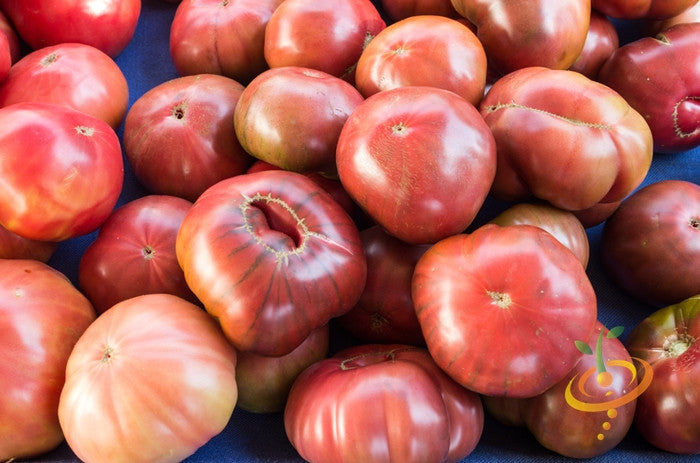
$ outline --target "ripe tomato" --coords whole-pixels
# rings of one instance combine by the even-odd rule
[[[578,339],[588,339],[595,325],[597,313],[596,295],[583,267],[575,255],[548,232],[531,225],[502,226],[487,224],[468,234],[453,235],[436,243],[419,259],[413,274],[412,295],[416,311],[428,348],[436,363],[460,384],[482,394],[495,396],[530,397],[541,393],[561,380],[582,356],[573,342]]]
[[[42,0],[0,0],[0,9],[7,15],[14,25],[18,34],[31,48],[36,49],[59,44],[76,42],[94,46],[112,57],[119,55],[132,39],[141,12],[141,0],[52,0],[50,6]]]
[[[700,341],[700,293],[679,302],[662,308],[651,314],[639,323],[629,334],[625,343],[631,355],[642,359],[650,363],[653,370],[653,377],[649,388],[638,398],[634,424],[636,428],[648,442],[664,451],[687,454],[700,454],[700,411],[697,406],[700,401]]]
[[[90,300],[98,313],[102,313],[118,302],[139,295],[153,293],[166,293],[175,295],[194,303],[198,302],[187,285],[175,254],[175,241],[180,225],[193,203],[181,198],[164,195],[148,195],[128,202],[114,211],[101,226],[95,240],[86,247],[80,260],[78,272],[79,287]]]
[[[322,188],[302,174],[281,170],[269,170],[237,176],[217,183],[201,195],[184,218],[176,240],[176,254],[188,284],[207,310],[219,320],[224,332],[237,349],[270,356],[284,355],[292,351],[314,330],[324,325],[332,318],[348,311],[358,301],[366,280],[366,260],[356,225],[338,203]]]
[[[105,121],[116,130],[122,122],[127,111],[129,97],[128,84],[122,71],[110,57],[95,47],[78,43],[65,43],[46,47],[29,53],[13,65],[7,78],[0,86],[0,107],[20,102],[40,102],[61,104],[83,112]]]
[[[372,3],[379,3],[387,16],[394,22],[413,16],[424,15],[436,15],[448,17],[456,19],[460,17],[452,4],[451,0],[379,0]]]
[[[617,31],[613,22],[607,17],[598,12],[593,10],[591,11],[590,24],[585,43],[581,53],[569,69],[575,71],[579,72],[590,78],[595,80],[601,67],[605,62],[619,46],[619,37]]]
[[[128,111],[124,125],[123,141],[125,156],[135,176],[151,193],[176,196],[193,201],[206,189],[219,181],[245,172],[254,160],[244,150],[236,138],[233,118],[234,112],[243,91],[243,86],[233,79],[213,74],[202,74],[172,79],[155,86],[138,98]]]
[[[364,211],[390,234],[410,244],[427,244],[463,230],[471,223],[486,198],[496,170],[496,154],[493,136],[473,105],[453,92],[433,87],[406,86],[380,92],[369,97],[350,115],[340,134],[336,154],[338,175],[347,192]]]
[[[698,0],[591,0],[591,5],[593,9],[613,18],[626,19],[637,19],[641,18],[654,19],[666,19],[680,14],[695,4]]]
[[[565,210],[587,209],[600,202],[609,203],[621,200],[641,184],[651,165],[653,150],[652,135],[645,119],[618,94],[610,88],[573,71],[531,67],[510,73],[495,82],[480,104],[480,111],[496,140],[498,160],[497,170],[491,191],[498,198],[508,200],[525,199],[533,195]]]
[[[357,63],[355,74],[355,85],[363,95],[367,97],[380,91],[408,85],[433,86],[453,91],[474,105],[478,105],[483,96],[486,82],[487,62],[483,47],[477,37],[468,27],[456,20],[440,16],[430,15],[422,15],[404,19],[390,25],[379,33],[365,47]]]
[[[33,240],[22,237],[0,226],[0,259],[34,259],[46,263],[50,259],[57,247],[57,243],[37,240]]]
[[[424,463],[458,462],[472,452],[479,440],[483,429],[483,408],[478,395],[458,385],[437,367],[425,349],[412,346],[385,344],[365,344],[346,349],[327,359],[314,364],[302,372],[292,386],[284,413],[285,430],[292,444],[303,458],[310,462]]]
[[[200,308],[173,295],[153,294],[140,296],[122,301],[100,316],[81,336],[70,355],[66,368],[66,378],[58,406],[58,418],[68,444],[80,460],[95,462],[178,462],[186,458],[224,429],[230,418],[237,400],[237,390],[235,376],[236,352],[222,334],[216,322]]]
[[[11,259],[0,259],[0,368],[0,410],[0,461],[11,461],[36,456],[56,447],[64,440],[58,417],[59,398],[64,381],[66,364],[73,347],[83,332],[95,319],[95,313],[90,303],[71,283],[63,274],[43,263],[33,260]]]
[[[18,235],[32,239],[48,241],[61,241],[91,232],[104,222],[114,207],[120,194],[124,176],[121,146],[115,131],[104,121],[71,108],[50,103],[26,102],[0,108],[0,179],[0,224]]]

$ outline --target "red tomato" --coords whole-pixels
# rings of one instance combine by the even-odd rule
[[[341,132],[336,153],[337,170],[342,184],[358,205],[391,235],[412,244],[430,243],[463,230],[471,223],[484,201],[491,185],[496,168],[495,144],[491,133],[474,106],[453,92],[432,87],[407,86],[381,92],[369,97],[351,114]]]
[[[121,124],[127,111],[129,99],[128,84],[122,71],[110,57],[95,47],[77,43],[65,43],[42,48],[26,55],[13,66],[6,80],[0,87],[0,107],[20,102],[45,102],[65,105],[103,120],[115,129]]]
[[[416,263],[430,245],[411,245],[391,236],[377,225],[364,229],[360,233],[367,261],[367,281],[360,299],[350,311],[335,320],[340,326],[362,342],[369,343],[395,343],[424,346],[423,335],[415,313],[411,292],[411,281]]]
[[[196,0],[181,2],[170,25],[169,47],[171,58],[176,69],[181,75],[210,74],[224,75],[245,84],[268,67],[264,54],[265,29],[272,13],[283,0]]]
[[[572,65],[583,49],[590,21],[590,0],[452,0],[453,5],[458,12],[477,27],[477,35],[483,44],[491,67],[502,74],[525,67],[540,66],[556,69],[566,69]]]
[[[591,0],[591,5],[593,9],[613,18],[628,19],[637,19],[641,18],[656,19],[666,19],[680,14],[697,2],[697,0]]]
[[[299,172],[309,172],[320,171],[334,175],[336,145],[342,128],[348,117],[364,99],[355,87],[340,78],[314,69],[292,66],[268,69],[256,77],[243,91],[235,109],[234,120],[235,133],[244,149],[256,158],[283,169]]]
[[[595,325],[597,313],[595,293],[582,265],[572,252],[543,229],[530,225],[500,226],[488,223],[469,234],[454,235],[435,244],[421,257],[415,267],[412,285],[412,294],[416,311],[428,348],[436,363],[460,384],[482,394],[515,397],[530,397],[541,393],[561,380],[582,356],[573,342],[578,339],[588,339]]]
[[[312,463],[350,461],[371,463],[396,462],[409,463],[458,462],[472,452],[479,440],[483,429],[483,408],[478,395],[458,385],[437,367],[425,349],[411,346],[378,344],[368,344],[345,349],[328,359],[316,363],[302,372],[292,386],[284,413],[285,430],[292,444],[303,458]]]
[[[229,340],[240,350],[271,356],[283,355],[292,351],[314,330],[324,325],[332,318],[348,311],[358,301],[366,280],[366,261],[357,228],[348,215],[326,191],[303,175],[282,170],[269,170],[234,177],[221,181],[203,193],[184,218],[176,240],[176,253],[188,284],[207,310],[218,319]]]
[[[329,347],[329,329],[327,324],[313,331],[299,346],[288,354],[276,357],[264,356],[248,352],[238,352],[238,359],[236,367],[236,377],[239,395],[236,407],[255,413],[271,413],[283,411],[289,392],[296,377],[306,368],[315,362],[323,360],[327,356]]]
[[[596,79],[600,69],[605,62],[619,46],[619,38],[617,30],[612,21],[607,17],[596,11],[591,11],[590,24],[583,49],[575,62],[568,69],[579,72],[592,79]]]
[[[36,260],[0,259],[0,368],[0,410],[0,460],[7,462],[39,455],[55,448],[64,440],[58,417],[59,398],[65,377],[65,367],[72,349],[83,332],[95,319],[95,313],[90,303],[70,282],[65,276],[47,265]]]
[[[235,376],[236,352],[224,337],[215,321],[198,307],[173,295],[156,294],[140,296],[122,301],[100,316],[80,337],[68,359],[65,384],[61,393],[58,409],[59,421],[68,444],[79,459],[94,462],[178,462],[186,458],[224,429],[230,418],[237,400],[237,390]]]
[[[684,152],[700,145],[700,82],[700,23],[678,24],[660,33],[655,37],[645,37],[618,48],[605,63],[598,76],[599,81],[614,89],[636,110],[644,116],[651,130],[653,137],[655,151],[669,153]]]
[[[521,203],[511,206],[489,221],[502,226],[522,224],[534,225],[547,231],[574,253],[584,267],[588,265],[590,250],[588,238],[585,228],[576,216],[571,212],[560,209],[543,202]]]
[[[497,147],[498,167],[491,191],[497,198],[509,200],[525,199],[533,195],[565,210],[587,209],[600,202],[609,203],[621,200],[639,186],[649,170],[653,152],[651,132],[644,118],[613,90],[576,72],[565,70],[553,70],[541,67],[530,67],[513,72],[496,81],[480,104],[481,113],[494,135]]]
[[[141,0],[53,0],[49,6],[42,0],[0,0],[0,9],[7,15],[14,25],[19,36],[33,49],[37,49],[52,45],[75,42],[94,46],[112,57],[119,55],[132,39],[141,12]]]
[[[700,411],[697,406],[700,400],[700,342],[700,293],[675,304],[659,309],[640,322],[629,334],[625,342],[631,355],[642,359],[650,363],[653,370],[653,376],[650,386],[638,399],[634,425],[644,438],[653,445],[668,452],[688,454],[700,454]]]
[[[164,195],[147,195],[125,204],[113,212],[102,225],[96,238],[83,252],[79,265],[78,280],[80,288],[93,304],[98,313],[102,313],[118,302],[138,295],[154,293],[169,293],[195,303],[198,302],[187,285],[175,254],[175,240],[181,223],[192,204],[185,199]]]
[[[106,122],[68,107],[47,103],[17,103],[0,109],[0,178],[4,179],[0,186],[0,224],[11,231],[27,238],[48,241],[60,241],[89,233],[98,228],[112,211],[120,194],[124,176],[121,146],[116,133]]]
[[[11,61],[13,64],[20,59],[23,53],[18,35],[15,30],[14,26],[9,19],[6,14],[0,11],[0,32],[7,38],[10,49]]]
[[[359,58],[355,72],[355,85],[365,97],[381,91],[408,85],[433,86],[453,91],[475,105],[481,101],[485,89],[487,64],[484,49],[477,37],[468,27],[458,21],[441,16],[423,15],[407,18],[390,25],[367,44]]]
[[[124,153],[137,179],[152,193],[177,196],[193,201],[206,189],[219,181],[245,172],[253,160],[242,148],[236,137],[233,122],[234,111],[243,91],[241,84],[227,77],[209,74],[176,78],[162,83],[152,88],[136,100],[127,113],[123,135]]]
[[[390,19],[394,22],[413,16],[424,15],[436,15],[448,17],[456,19],[460,17],[452,4],[451,0],[380,0],[380,4],[383,10]]]
[[[10,72],[12,64],[12,59],[10,47],[7,37],[4,33],[0,33],[0,83],[4,82]]]
[[[700,22],[700,0],[692,6],[688,8],[679,14],[663,20],[649,21],[647,25],[649,35],[654,35],[677,24],[696,22]]]
[[[619,287],[640,301],[657,305],[673,304],[700,292],[700,203],[700,185],[680,180],[662,180],[643,187],[624,200],[603,227],[600,244],[601,259],[606,272]]]
[[[46,263],[53,254],[57,247],[57,243],[37,240],[31,240],[20,236],[0,226],[0,259],[34,259]]]
[[[314,0],[285,0],[275,11],[269,21],[265,32],[264,55],[269,67],[295,66],[316,69],[346,80],[354,83],[354,69],[365,45],[384,28],[386,24],[371,0],[326,0],[321,2]]]

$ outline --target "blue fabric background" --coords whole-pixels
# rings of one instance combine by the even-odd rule
[[[257,415],[236,409],[226,429],[186,461],[191,463],[200,462],[293,462],[302,461],[286,439],[281,414]],[[128,79],[131,104],[149,89],[177,75],[170,59],[168,42],[170,24],[177,6],[160,0],[144,0],[140,20],[132,41],[116,60]],[[487,417],[483,436],[477,448],[465,461],[481,462],[538,461],[568,461],[543,448],[523,429],[507,428]],[[609,327],[622,325],[629,329],[654,310],[639,303],[619,291],[607,278],[602,270],[598,254],[601,225],[588,230],[592,256],[587,271],[599,297],[599,319]],[[681,462],[700,461],[700,457],[674,455],[654,449],[633,430],[615,450],[593,460],[597,462],[635,461],[640,462]],[[686,153],[674,155],[657,155],[644,184],[668,178],[680,179],[700,183],[700,148]],[[64,273],[77,285],[77,270],[82,251],[96,237],[94,233],[61,243],[49,263]],[[127,165],[125,184],[118,205],[146,194],[145,190],[136,182]],[[58,449],[34,460],[44,462],[71,462],[78,461],[68,447],[64,444]],[[488,200],[476,222],[487,220],[504,206],[497,201]],[[634,37],[634,31],[624,23],[619,23],[621,38],[626,41]],[[340,348],[345,341],[339,337],[332,348]],[[123,135],[121,127],[117,134]]]

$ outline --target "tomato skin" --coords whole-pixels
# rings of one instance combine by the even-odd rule
[[[591,0],[591,5],[593,9],[613,18],[624,19],[638,19],[642,18],[651,19],[666,19],[680,14],[695,4],[697,0]]]
[[[236,139],[233,122],[233,115],[244,88],[240,83],[230,78],[213,74],[201,74],[171,79],[153,87],[136,100],[129,110],[124,125],[124,153],[137,179],[153,194],[178,196],[193,202],[205,190],[220,180],[244,173],[253,161]]]
[[[103,120],[116,130],[121,124],[127,111],[129,96],[128,84],[123,73],[116,63],[107,55],[93,46],[77,43],[64,43],[41,48],[29,53],[13,65],[7,78],[0,87],[0,106],[7,106],[14,103],[25,102],[41,102],[65,105]]]
[[[502,226],[487,224],[468,234],[455,235],[437,242],[421,257],[415,267],[412,284],[412,294],[417,315],[429,350],[436,363],[460,384],[481,394],[514,397],[530,397],[541,393],[563,378],[582,356],[573,343],[577,339],[588,339],[596,321],[597,312],[595,292],[580,262],[570,250],[541,228],[530,225]]]
[[[100,316],[81,336],[70,355],[66,368],[66,381],[60,396],[58,415],[68,444],[80,460],[96,462],[177,462],[183,460],[224,429],[235,407],[237,396],[235,376],[236,352],[226,340],[215,321],[200,308],[173,295],[149,294],[122,301]]]
[[[652,37],[645,37],[624,45],[615,51],[601,69],[598,77],[601,82],[615,90],[626,99],[632,107],[644,116],[648,123],[653,137],[655,151],[662,153],[676,153],[690,150],[700,145],[700,103],[697,96],[700,92],[700,52],[697,45],[700,41],[700,23],[678,24]]]
[[[475,448],[483,429],[483,409],[479,396],[459,386],[437,367],[426,350],[418,347],[392,344],[365,344],[346,349],[327,359],[314,364],[302,372],[293,384],[284,413],[285,430],[291,442],[303,458],[311,462],[350,462],[359,461],[376,463],[396,461],[407,462],[457,462],[464,458]]]
[[[355,201],[373,220],[390,234],[410,244],[427,244],[463,230],[471,223],[486,197],[496,170],[495,140],[474,106],[453,92],[433,87],[406,86],[380,92],[369,97],[354,110],[341,131],[336,152],[336,161],[339,178],[346,190]]]
[[[180,226],[192,203],[182,198],[164,195],[147,195],[128,202],[114,211],[101,226],[94,241],[88,245],[81,257],[78,272],[79,287],[90,300],[98,313],[102,313],[118,302],[139,295],[153,293],[163,293],[172,294],[194,303],[199,303],[188,287],[175,254],[175,240]]]
[[[572,65],[583,49],[590,21],[590,0],[452,0],[453,5],[458,12],[476,26],[477,34],[485,49],[491,68],[503,74],[526,67],[539,66],[555,69],[566,69]]]
[[[700,291],[700,267],[696,264],[700,258],[700,185],[691,182],[676,180],[662,180],[648,185],[636,191],[623,201],[611,217],[607,219],[602,231],[600,245],[600,255],[606,274],[624,291],[639,301],[658,306],[672,304],[692,296]]]
[[[495,82],[480,104],[481,113],[494,135],[497,147],[498,167],[490,193],[501,199],[510,200],[526,199],[533,195],[565,210],[587,209],[600,202],[611,203],[622,199],[640,185],[649,170],[653,153],[653,142],[651,132],[644,118],[613,90],[574,71],[531,67],[509,73]]]
[[[484,94],[487,65],[484,49],[477,37],[467,26],[453,19],[434,15],[423,15],[410,17],[390,25],[374,37],[364,49],[358,61],[355,73],[355,85],[365,97],[369,96],[383,90],[409,85],[433,86],[453,91],[474,105],[478,105]]]
[[[76,42],[94,46],[112,57],[119,55],[132,39],[141,12],[141,0],[62,0],[52,1],[50,7],[42,0],[0,0],[0,7],[13,23],[19,36],[34,50],[53,45]]]
[[[0,108],[0,175],[4,180],[0,193],[0,223],[9,230],[25,238],[57,242],[94,231],[110,214],[120,194],[124,176],[121,146],[115,131],[104,121],[70,108],[54,104],[26,102]]]
[[[180,75],[215,74],[226,76],[238,81],[245,85],[257,75],[268,68],[264,55],[264,45],[265,29],[270,17],[282,0],[235,0],[224,2],[220,0],[194,0],[180,3],[170,26],[169,46],[170,54],[175,67]]]
[[[283,355],[292,351],[315,329],[325,324],[332,318],[348,311],[359,298],[366,280],[366,261],[356,225],[338,203],[322,188],[302,174],[280,170],[269,170],[234,177],[217,183],[202,194],[184,218],[176,240],[176,254],[188,284],[207,310],[219,320],[226,335],[238,350],[271,356]]]
[[[700,401],[700,390],[697,386],[700,379],[700,293],[655,311],[635,326],[626,339],[625,343],[631,355],[643,359],[650,363],[653,370],[653,376],[650,387],[638,398],[634,425],[644,438],[653,445],[666,451],[683,454],[700,454],[700,412],[696,406]]]
[[[95,313],[90,303],[71,283],[63,274],[45,264],[35,260],[13,259],[0,259],[0,329],[3,333],[0,339],[0,386],[3,392],[0,398],[0,460],[7,461],[37,456],[58,446],[64,440],[58,417],[59,398],[65,377],[65,368],[70,354],[79,337],[95,318]]]
[[[579,72],[592,79],[596,80],[600,69],[605,62],[619,46],[619,38],[616,27],[611,20],[607,17],[598,12],[593,10],[591,11],[590,24],[585,43],[580,55],[568,69]]]
[[[437,15],[456,19],[461,18],[452,4],[451,0],[379,0],[383,10],[390,19],[394,22],[410,17],[420,15]]]
[[[44,241],[32,240],[22,237],[0,226],[0,259],[33,259],[47,263],[57,248],[57,243]]]

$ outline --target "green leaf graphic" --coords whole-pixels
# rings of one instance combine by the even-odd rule
[[[582,341],[576,340],[574,343],[578,350],[584,354],[591,355],[593,352],[590,346],[586,343]]]
[[[616,326],[608,331],[606,337],[610,339],[619,337],[625,328],[622,326]]]

